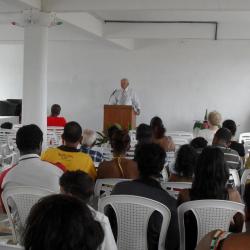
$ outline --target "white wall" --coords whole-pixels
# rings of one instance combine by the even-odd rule
[[[154,115],[159,115],[167,122],[168,130],[191,130],[194,119],[203,119],[206,107],[210,110],[218,109],[225,118],[234,118],[240,126],[239,130],[243,131],[250,130],[250,115],[249,108],[250,100],[249,96],[250,90],[250,43],[246,41],[177,41],[146,43],[134,51],[127,51],[98,44],[91,41],[84,42],[51,42],[49,47],[48,90],[48,106],[54,103],[60,103],[63,109],[63,113],[68,120],[77,120],[85,127],[91,127],[97,129],[102,129],[103,109],[103,104],[107,102],[110,94],[119,84],[119,80],[123,77],[129,78],[132,86],[137,92],[141,100],[143,110],[137,122],[149,122]],[[9,77],[6,81],[16,85],[16,90],[5,86],[3,92],[1,86],[1,95],[19,96],[21,83],[21,74],[20,70],[21,66],[21,49],[19,45],[15,56],[11,53],[4,57],[0,57],[0,72],[4,71],[0,76],[0,84],[3,84],[2,75]],[[17,61],[15,67],[10,68],[4,65],[7,56],[11,66]],[[14,83],[11,79],[15,76],[19,81]],[[4,50],[0,44],[0,51]]]

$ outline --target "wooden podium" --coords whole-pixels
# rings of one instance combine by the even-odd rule
[[[135,129],[136,127],[136,115],[134,111],[132,106],[126,105],[104,105],[104,131],[105,131],[112,125],[116,123],[117,123],[122,126],[123,129]]]

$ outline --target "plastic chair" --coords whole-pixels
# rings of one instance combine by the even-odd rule
[[[14,242],[18,242],[18,237],[17,226],[25,227],[24,226],[27,218],[31,208],[33,207],[33,205],[39,201],[39,199],[45,196],[55,193],[51,191],[46,189],[34,187],[10,187],[5,189],[4,188],[2,195],[2,199],[5,209],[6,210],[11,227],[13,235],[13,238]],[[12,208],[12,210],[16,210],[17,217],[19,222],[20,222],[20,225],[17,225],[14,221],[13,215],[10,210],[10,205],[13,205],[15,209]]]
[[[10,250],[25,249],[22,247],[17,245],[13,245],[4,243],[0,243],[0,250]]]
[[[240,133],[239,138],[239,143],[241,143],[244,142],[242,143],[249,142],[250,142],[250,132],[246,132],[244,133]]]
[[[230,176],[229,177],[229,182],[233,181],[234,182],[234,186],[238,189],[240,189],[241,184],[239,174],[237,170],[235,169],[229,169]]]
[[[162,182],[161,184],[162,188],[168,192],[173,198],[177,199],[180,191],[184,189],[190,189],[192,185],[192,183],[190,182]]]
[[[173,137],[171,138],[182,139],[186,139],[189,143],[193,138],[193,134],[192,132],[178,131],[171,131],[166,133],[168,134],[166,135]]]
[[[94,193],[95,197],[103,197],[110,196],[111,193],[115,185],[120,182],[126,181],[130,181],[130,179],[114,178],[108,178],[104,179],[97,179],[95,184]]]
[[[209,232],[217,229],[221,229],[225,231],[229,231],[230,223],[236,213],[240,213],[244,216],[244,206],[243,204],[230,201],[220,200],[198,200],[196,201],[192,201],[184,203],[178,207],[178,219],[180,234],[180,250],[185,250],[185,233],[184,218],[184,214],[188,211],[192,211],[195,216],[197,223],[197,243]]]
[[[245,169],[242,175],[241,180],[241,196],[243,197],[245,191],[245,187],[246,183],[250,178],[250,169]]]
[[[55,136],[56,134],[58,144],[61,145],[62,141],[62,138],[61,138],[64,131],[64,127],[52,126],[48,126],[47,129],[47,131],[55,133]]]
[[[158,250],[165,250],[165,241],[168,228],[171,217],[171,213],[169,209],[164,205],[156,201],[147,198],[135,196],[127,195],[114,195],[100,199],[98,205],[99,211],[105,213],[106,207],[111,206],[116,214],[117,222],[117,246],[119,250],[147,250],[147,232],[148,224],[150,217],[154,211],[158,211],[162,216],[162,223],[158,246]]]

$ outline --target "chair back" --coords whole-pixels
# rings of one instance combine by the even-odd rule
[[[245,169],[242,175],[241,180],[241,193],[242,197],[244,196],[245,188],[245,186],[247,182],[250,178],[250,169]]]
[[[162,216],[162,222],[158,246],[158,250],[165,250],[165,241],[168,228],[171,217],[171,213],[169,209],[164,205],[156,201],[142,197],[127,195],[111,195],[111,196],[100,199],[99,202],[98,210],[105,213],[108,206],[112,207],[115,213],[117,220],[117,246],[119,250],[148,250],[147,239],[147,231],[149,220],[151,216],[154,211],[158,211]]]
[[[229,231],[230,224],[235,214],[238,213],[242,214],[244,216],[244,206],[243,204],[230,201],[220,200],[198,200],[186,202],[178,207],[178,218],[180,234],[180,250],[185,250],[185,233],[184,216],[187,211],[192,211],[196,219],[197,223],[197,243],[208,233],[213,230],[220,229],[225,231]]]
[[[12,230],[14,242],[17,242],[19,234],[18,230],[18,226],[19,227],[23,228],[25,225],[25,223],[30,211],[34,204],[38,202],[42,197],[53,194],[53,192],[49,190],[41,188],[33,187],[10,187],[3,190],[2,197],[3,204],[8,216],[8,217]],[[15,211],[15,216],[17,216],[14,220],[10,207],[12,207],[12,211]],[[16,219],[17,217],[20,224],[18,225],[17,226]]]
[[[229,169],[229,175],[230,173],[229,180],[230,184],[232,181],[234,185],[237,189],[240,189],[241,184],[239,174],[237,170],[235,169]]]
[[[115,185],[120,182],[126,181],[130,181],[130,179],[114,178],[107,178],[105,179],[97,179],[95,185],[94,192],[94,196],[97,197],[103,197],[110,196],[111,193]]]
[[[239,138],[239,143],[241,143],[250,142],[250,132],[246,132],[244,133],[240,133]]]
[[[16,133],[17,131],[13,129],[4,129],[0,128],[0,144],[8,144],[10,146],[15,147],[16,145]]]
[[[53,131],[48,130],[47,133],[47,147],[58,147],[60,145],[59,142],[58,138],[55,132]]]
[[[193,134],[192,132],[178,131],[171,131],[166,133],[168,134],[166,135],[173,137],[171,138],[182,139],[186,139],[189,143],[193,138]]]
[[[47,131],[54,132],[57,138],[58,144],[61,145],[62,143],[62,138],[61,138],[64,131],[64,127],[52,126],[48,126],[47,129]]]
[[[24,248],[18,245],[14,245],[8,244],[1,242],[0,245],[0,250],[13,250],[24,249]]]
[[[177,199],[180,191],[184,189],[190,189],[192,187],[192,183],[190,182],[162,182],[161,184],[162,188],[168,192],[173,198]]]

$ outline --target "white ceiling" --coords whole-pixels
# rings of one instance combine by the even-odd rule
[[[11,41],[16,40],[21,41],[23,38],[23,29],[10,26],[11,21],[16,21],[20,20],[22,10],[42,7],[42,11],[51,12],[55,12],[64,24],[50,29],[50,40],[64,41],[71,40],[81,41],[88,40],[94,40],[105,43],[109,43],[124,48],[133,49],[135,41],[138,44],[141,40],[170,39],[198,39],[211,40],[215,39],[216,27],[218,40],[229,39],[250,40],[250,0],[0,0],[0,41]],[[217,27],[214,23],[208,24],[154,24],[148,23],[144,24],[130,23],[105,23],[104,20],[141,21],[169,21],[218,22]]]

